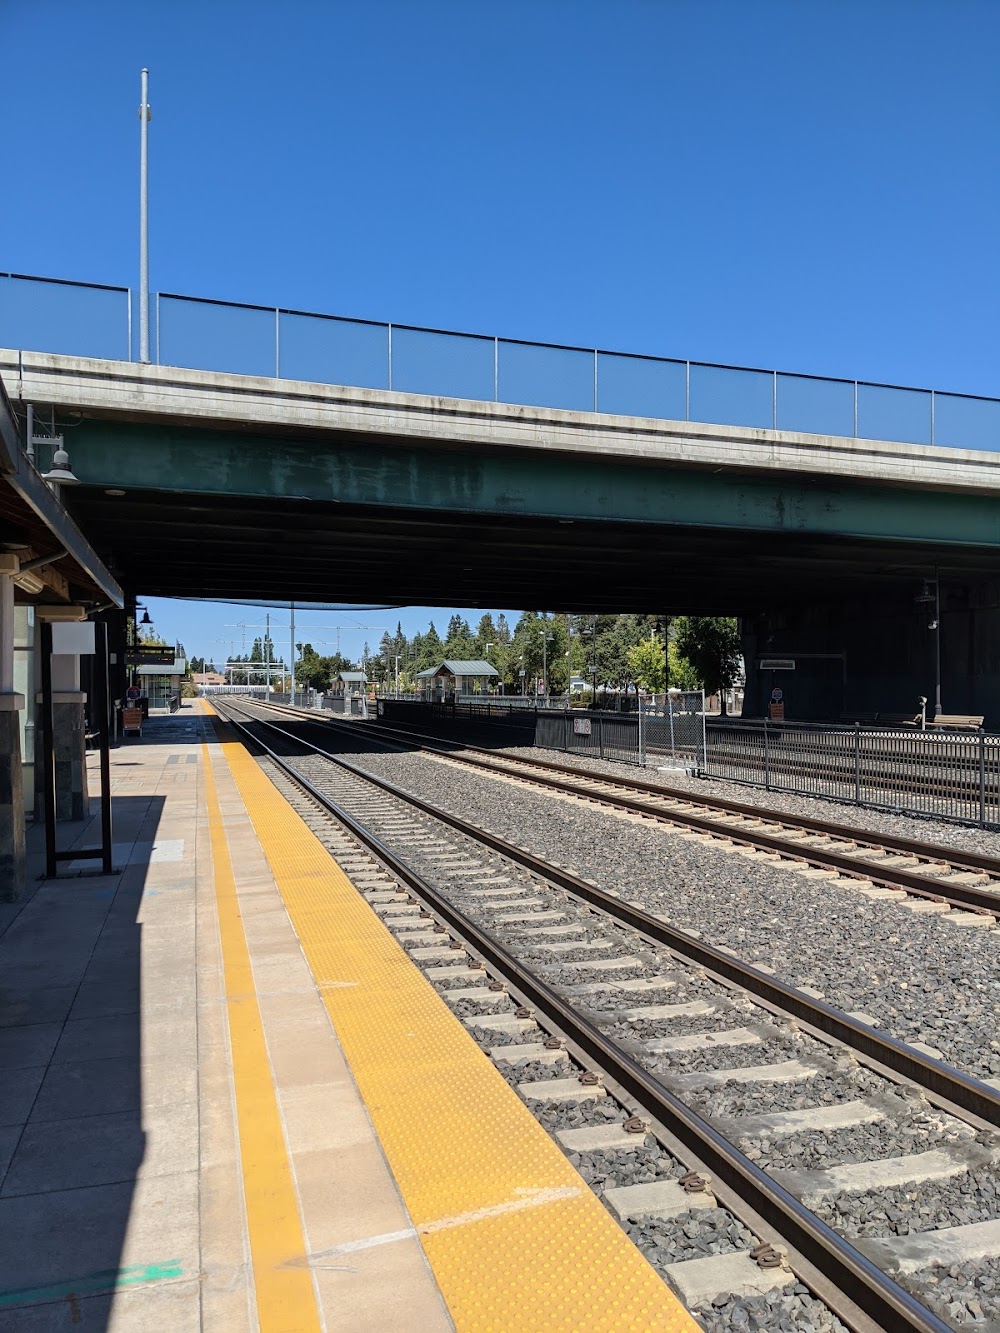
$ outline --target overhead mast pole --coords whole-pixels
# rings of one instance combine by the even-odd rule
[[[147,143],[148,125],[151,115],[148,99],[148,70],[144,67],[141,72],[141,103],[139,111],[141,125],[140,142],[140,260],[139,291],[139,361],[146,364],[150,363],[149,340],[149,273],[148,250],[148,156]]]

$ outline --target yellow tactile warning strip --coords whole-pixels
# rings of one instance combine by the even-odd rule
[[[639,1253],[319,842],[227,728],[217,723],[218,737],[409,1212],[455,1324],[459,1331],[610,1331],[696,1330],[698,1326]]]
[[[223,965],[245,1201],[258,1319],[261,1333],[319,1333],[320,1324],[312,1278],[306,1262],[307,1249],[298,1210],[298,1203],[275,1091],[219,801],[207,746],[203,746],[203,770]]]

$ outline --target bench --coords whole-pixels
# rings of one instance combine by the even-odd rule
[[[856,712],[844,713],[840,715],[839,721],[844,724],[874,725],[878,716],[877,712],[872,711],[870,712]]]
[[[927,725],[936,729],[957,730],[968,730],[977,731],[982,730],[985,715],[954,715],[942,714],[934,718],[928,718]]]
[[[913,713],[889,713],[879,712],[878,717],[878,725],[906,727],[920,727],[922,722],[922,716],[921,712]]]

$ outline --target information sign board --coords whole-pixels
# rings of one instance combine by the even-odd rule
[[[587,718],[574,718],[574,734],[581,735],[590,735],[592,731],[591,719]]]

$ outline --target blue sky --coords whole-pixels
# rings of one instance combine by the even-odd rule
[[[588,3],[584,0],[323,3],[47,1],[0,6],[7,156],[18,165],[0,221],[0,269],[135,285],[139,67],[151,68],[151,285],[157,289],[519,337],[998,395],[997,345],[1000,100],[995,74],[1000,8],[993,0],[845,0],[823,4],[792,0]],[[243,612],[155,607],[158,625],[197,649],[219,622],[246,618]]]

